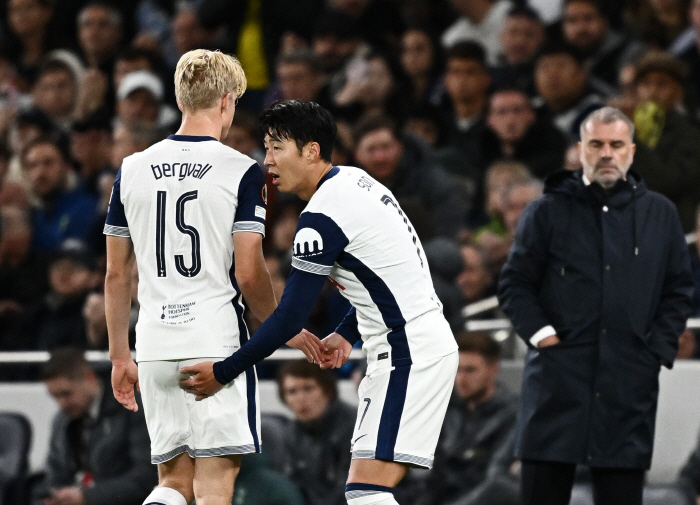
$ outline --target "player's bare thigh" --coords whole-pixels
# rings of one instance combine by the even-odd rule
[[[351,463],[347,483],[360,483],[378,485],[389,487],[394,487],[403,479],[407,472],[407,468],[404,464],[395,462],[371,459],[353,459]]]
[[[159,486],[173,489],[182,494],[189,504],[196,499],[197,505],[229,505],[231,501],[235,479],[239,473],[241,459],[240,455],[200,458],[191,458],[186,452],[164,463],[158,464]]]
[[[177,491],[184,496],[188,503],[191,503],[194,498],[193,483],[195,468],[194,460],[186,453],[182,453],[163,463],[157,464],[158,470],[159,482],[158,487],[163,487],[173,489]]]
[[[235,480],[239,472],[242,458],[240,454],[216,457],[195,458],[193,486],[197,505],[230,505],[232,498]]]

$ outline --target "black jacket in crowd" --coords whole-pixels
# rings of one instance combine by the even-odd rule
[[[345,505],[345,483],[351,460],[351,442],[356,416],[356,409],[339,400],[331,402],[322,417],[314,421],[308,422],[295,421],[291,423],[284,439],[286,459],[283,473],[300,487],[309,505]]]
[[[492,397],[470,410],[465,400],[453,395],[445,417],[434,459],[434,465],[426,481],[425,493],[418,502],[421,505],[463,502],[471,498],[471,494],[485,481],[494,456],[510,443],[514,429],[518,402],[517,397],[498,385]]]
[[[518,333],[530,347],[526,360],[516,438],[516,453],[520,458],[584,464],[596,467],[649,468],[652,454],[660,365],[672,366],[691,305],[693,283],[686,244],[676,209],[668,199],[646,189],[640,177],[632,172],[607,192],[596,183],[585,186],[580,171],[556,173],[546,181],[545,195],[528,206],[521,217],[513,246],[499,282],[499,301]],[[552,325],[562,343],[537,350],[528,342],[537,330]]]
[[[84,490],[86,505],[141,505],[158,481],[156,466],[150,463],[150,443],[142,407],[139,400],[139,410],[135,413],[123,408],[113,396],[109,382],[104,381],[100,406],[96,418],[88,423],[92,425],[83,433],[89,433],[83,451],[76,451],[76,432],[75,421],[61,411],[54,418],[47,464],[47,485],[52,488],[76,486],[76,476],[82,472],[90,473],[94,484]]]

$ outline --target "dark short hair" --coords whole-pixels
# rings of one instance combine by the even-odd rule
[[[46,381],[56,378],[81,379],[86,373],[94,371],[84,356],[84,351],[74,347],[65,347],[57,349],[51,353],[50,359],[43,366],[40,376],[42,381]]]
[[[300,152],[304,146],[312,142],[317,142],[320,147],[320,158],[330,163],[334,143],[337,133],[337,127],[334,119],[330,112],[315,102],[307,102],[295,100],[275,102],[260,114],[260,131],[263,136],[268,135],[275,141],[294,140]]]
[[[71,159],[65,147],[59,140],[47,135],[42,135],[31,141],[25,146],[20,155],[21,166],[24,168],[26,158],[30,151],[40,145],[48,144],[54,146],[59,153],[62,159],[66,163],[70,163]]]
[[[397,124],[394,120],[387,116],[379,114],[375,114],[373,115],[365,116],[358,121],[353,130],[353,139],[356,145],[368,134],[378,130],[386,129],[390,130],[397,139],[400,139],[400,135]]]
[[[298,50],[280,55],[277,59],[276,66],[288,64],[302,64],[308,67],[312,73],[318,74],[323,73],[322,64],[318,56],[310,50]]]
[[[501,356],[501,347],[488,332],[464,332],[458,334],[456,338],[459,352],[470,352],[479,354],[484,357],[487,361],[496,362],[500,360]]]
[[[684,62],[672,54],[664,51],[652,50],[643,55],[635,64],[635,82],[639,82],[648,74],[652,72],[661,72],[666,74],[682,85],[684,84],[688,74],[688,67]]]
[[[602,6],[599,0],[564,0],[563,7],[566,8],[569,4],[576,3],[580,2],[589,4],[595,7],[598,12],[600,16],[604,15],[604,10],[603,12]]]
[[[507,12],[507,17],[522,17],[542,24],[542,19],[537,11],[530,7],[526,5],[517,5],[512,7],[508,13]]]
[[[134,46],[128,46],[120,51],[116,57],[116,61],[134,61],[142,59],[147,59],[152,70],[158,69],[160,63],[157,55],[147,49]]]
[[[585,58],[581,51],[574,46],[564,41],[551,41],[544,44],[540,50],[537,57],[538,60],[545,56],[557,55],[562,54],[571,56],[579,66],[583,66]]]
[[[232,126],[234,126],[242,129],[257,141],[258,139],[258,124],[256,118],[251,114],[244,110],[236,110],[235,114],[232,121]]]
[[[462,41],[455,44],[448,49],[446,57],[447,60],[458,59],[472,60],[478,62],[482,67],[486,68],[486,52],[483,46],[479,42],[468,40],[470,41]]]
[[[277,376],[278,392],[279,396],[283,403],[285,402],[283,388],[284,379],[288,376],[309,379],[313,379],[321,388],[330,400],[336,399],[338,395],[336,379],[333,373],[329,370],[323,370],[317,365],[310,363],[305,360],[295,360],[285,363],[279,370]]]

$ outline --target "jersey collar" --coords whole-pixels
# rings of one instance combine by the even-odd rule
[[[169,140],[189,142],[215,141],[217,141],[217,139],[213,137],[209,136],[182,135],[170,135],[166,138]]]
[[[336,166],[334,166],[322,177],[317,186],[317,189],[321,187],[322,184],[339,173],[339,168]]]

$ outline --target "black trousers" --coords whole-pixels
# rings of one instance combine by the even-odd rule
[[[576,468],[576,464],[528,460],[522,460],[522,505],[568,505],[570,500]],[[642,497],[645,471],[641,469],[607,468],[591,467],[593,493],[595,505],[642,505]]]

